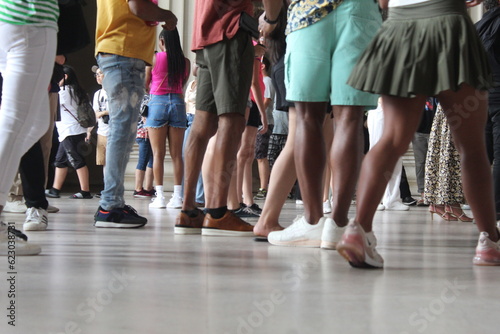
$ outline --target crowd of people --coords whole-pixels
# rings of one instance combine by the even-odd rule
[[[102,228],[134,228],[146,226],[148,220],[125,202],[125,171],[134,142],[140,147],[133,197],[152,199],[149,209],[180,209],[174,224],[175,234],[199,234],[209,236],[251,236],[277,246],[312,247],[337,250],[354,268],[383,268],[372,226],[376,210],[408,211],[408,205],[429,205],[429,211],[447,221],[475,222],[480,233],[473,264],[478,265],[500,265],[500,234],[496,222],[500,214],[497,117],[500,74],[500,1],[484,0],[487,12],[475,28],[466,10],[483,0],[343,0],[313,1],[262,0],[263,11],[255,11],[251,0],[219,6],[220,0],[196,0],[191,49],[195,54],[195,64],[191,64],[181,46],[175,14],[147,0],[98,0],[95,49],[97,65],[92,68],[100,88],[93,96],[92,125],[82,119],[91,101],[79,83],[75,70],[56,51],[58,1],[31,1],[32,6],[15,3],[0,8],[0,32],[9,38],[0,47],[0,69],[3,79],[0,127],[4,132],[0,144],[0,214],[5,207],[15,175],[20,171],[27,213],[24,231],[46,230],[50,209],[47,198],[59,198],[69,166],[76,170],[80,188],[70,199],[91,199],[89,170],[82,151],[97,127],[96,163],[103,166],[104,184],[93,225]],[[9,254],[9,244],[16,242],[17,255],[39,254],[42,247],[28,242],[25,234],[0,222],[0,254]],[[55,160],[55,178],[46,191],[49,166],[42,140],[55,118],[59,144]],[[280,212],[293,187],[298,181],[304,213],[289,224],[280,224]],[[414,200],[409,192],[401,157],[413,141],[420,201]],[[164,186],[164,163],[167,141],[173,167],[173,195],[167,204]],[[254,198],[252,164],[256,158],[261,183]],[[53,103],[54,91],[58,93],[59,109],[54,119]],[[366,153],[364,123],[368,121],[369,149]],[[349,218],[349,210],[355,197],[357,210],[354,218]],[[460,204],[469,205],[475,217],[465,215]],[[244,220],[247,216],[259,218],[255,226]],[[162,28],[158,42],[154,36],[159,24]],[[265,200],[261,209],[254,200]]]

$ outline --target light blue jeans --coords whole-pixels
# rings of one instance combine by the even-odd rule
[[[145,64],[142,60],[109,54],[98,54],[97,59],[98,66],[104,72],[103,87],[108,95],[109,114],[110,118],[106,152],[106,167],[104,177],[105,186],[101,196],[100,204],[103,209],[108,210],[115,208],[121,208],[125,205],[124,196],[124,177],[131,150],[136,137],[138,115],[144,93]]]
[[[196,197],[195,201],[198,203],[205,203],[204,192],[202,173],[200,172],[197,183],[196,190]],[[187,113],[187,127],[184,136],[182,155],[183,160],[184,160],[185,152],[185,148],[187,141],[195,115],[190,113]],[[181,196],[184,197],[184,179],[183,177],[182,185]]]

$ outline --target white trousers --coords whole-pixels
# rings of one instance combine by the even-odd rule
[[[26,25],[14,25],[0,22],[0,71],[3,77],[2,96],[0,111],[0,206],[5,205],[6,200],[21,159],[25,152],[35,144],[48,129],[50,120],[48,89],[55,59],[57,39],[57,33],[55,29],[38,27]]]
[[[389,180],[382,199],[382,203],[386,207],[391,207],[397,202],[401,202],[400,193],[400,185],[402,173],[402,158],[400,157],[397,162],[393,172],[382,176],[384,178]],[[368,112],[367,123],[369,133],[370,149],[379,141],[382,136],[384,127],[384,120],[383,111],[380,104],[377,108]]]

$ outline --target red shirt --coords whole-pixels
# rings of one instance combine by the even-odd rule
[[[242,12],[246,12],[253,16],[253,6],[251,0],[196,0],[193,32],[192,47],[193,51],[202,49],[207,46],[217,43],[225,39],[230,39],[234,37],[238,31],[239,27],[239,20]]]

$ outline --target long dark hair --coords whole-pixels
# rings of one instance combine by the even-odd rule
[[[163,29],[160,34],[160,39],[163,39],[165,44],[165,50],[167,54],[168,58],[168,82],[169,86],[173,87],[177,87],[178,85],[182,85],[186,76],[186,62],[181,45],[180,40],[179,34],[177,29],[170,31]]]
[[[73,100],[79,105],[83,103],[89,102],[89,98],[87,94],[80,84],[77,78],[75,70],[69,65],[64,65],[63,68],[64,73],[68,76],[65,78],[64,85],[69,86],[73,89],[70,91],[70,95]]]
[[[278,22],[275,28],[271,34],[267,38],[265,43],[268,51],[268,55],[272,64],[276,64],[279,60],[285,53],[286,47],[286,40],[285,31],[287,24],[287,18],[288,2],[287,0],[283,0],[283,4],[280,12],[278,18]]]

